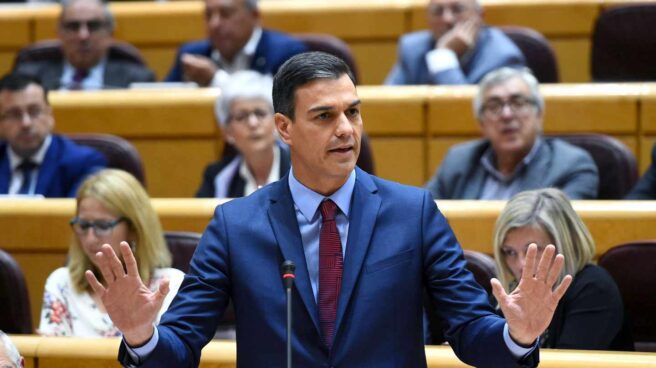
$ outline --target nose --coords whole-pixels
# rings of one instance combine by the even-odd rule
[[[335,135],[339,137],[343,137],[345,136],[347,137],[353,134],[354,129],[353,126],[347,116],[343,113],[342,113],[338,120]]]
[[[21,127],[26,128],[27,128],[31,127],[34,118],[27,112],[23,112],[22,114],[21,123]]]
[[[78,38],[82,39],[86,39],[90,37],[90,32],[86,23],[81,23],[77,33]]]
[[[452,25],[455,23],[456,19],[455,15],[450,7],[445,7],[443,11],[442,18],[444,22],[449,24]]]
[[[210,15],[208,20],[207,21],[208,26],[210,29],[214,29],[218,28],[221,23],[221,19],[220,15],[216,12],[212,12]]]
[[[252,128],[256,128],[259,125],[260,121],[259,119],[254,112],[252,112],[248,115],[247,120],[248,126]]]
[[[514,118],[515,114],[514,112],[508,103],[505,103],[502,107],[501,112],[501,116],[502,118],[507,120],[508,119]]]

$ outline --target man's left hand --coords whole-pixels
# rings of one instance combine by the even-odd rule
[[[536,267],[537,255],[537,244],[531,244],[528,249],[525,264],[519,284],[510,294],[506,293],[499,280],[494,277],[491,281],[494,295],[498,302],[508,324],[509,332],[514,341],[521,345],[528,346],[532,345],[536,340],[546,329],[549,325],[559,301],[565,293],[572,281],[572,276],[566,275],[558,287],[553,289],[564,264],[564,258],[561,254],[554,256],[556,251],[554,245],[547,245]]]

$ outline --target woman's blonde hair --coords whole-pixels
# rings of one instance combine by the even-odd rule
[[[595,246],[594,241],[588,229],[575,211],[566,195],[560,190],[553,188],[520,192],[509,200],[496,222],[494,236],[494,252],[498,277],[506,291],[510,292],[514,286],[518,282],[506,264],[502,249],[507,233],[514,229],[526,227],[534,227],[543,230],[554,243],[558,254],[562,254],[565,258],[565,263],[557,282],[560,283],[565,275],[569,274],[573,276],[585,266],[591,262],[595,253]]]
[[[82,200],[86,198],[92,198],[97,200],[105,207],[119,216],[125,218],[130,229],[136,238],[132,246],[137,262],[139,273],[143,281],[147,284],[156,268],[168,267],[171,263],[171,256],[166,245],[161,225],[157,215],[151,204],[149,197],[142,185],[130,174],[122,170],[110,169],[105,169],[87,178],[82,184],[77,193],[76,201],[78,210]],[[98,279],[102,281],[102,276],[99,271],[87,256],[79,242],[78,237],[74,235],[69,250],[69,261],[68,268],[75,288],[78,292],[91,291],[90,286],[86,280],[84,274],[86,270],[92,270]]]

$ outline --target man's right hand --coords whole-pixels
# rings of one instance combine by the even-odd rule
[[[114,325],[121,331],[126,342],[131,346],[140,346],[146,343],[152,336],[154,332],[153,324],[166,296],[169,291],[169,283],[167,279],[161,281],[158,290],[153,292],[142,282],[138,270],[136,260],[127,242],[121,242],[120,249],[125,265],[120,261],[110,245],[104,244],[101,249],[95,256],[97,265],[105,281],[105,285],[101,284],[91,270],[87,270],[85,275],[96,295],[102,302]]]
[[[196,82],[200,87],[206,87],[210,85],[218,69],[215,63],[209,58],[201,55],[185,54],[181,58],[181,62],[183,70],[184,80]]]
[[[439,39],[436,44],[436,48],[448,48],[455,52],[459,58],[475,45],[481,25],[480,19],[476,18],[477,19],[472,18],[462,22],[457,23],[455,26],[441,37]]]

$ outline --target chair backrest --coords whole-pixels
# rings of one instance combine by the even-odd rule
[[[540,33],[530,28],[515,26],[504,26],[498,28],[513,41],[521,51],[525,58],[528,66],[540,83],[559,83],[559,78],[558,66],[555,53],[548,40]]]
[[[656,298],[656,240],[644,240],[617,245],[606,252],[599,258],[598,264],[609,272],[617,284],[623,299],[625,309],[632,323],[636,351],[656,351]]]
[[[321,51],[341,58],[348,65],[352,72],[357,84],[359,80],[357,64],[350,48],[344,41],[332,35],[327,34],[309,33],[304,33],[300,34],[295,34],[296,37],[306,44],[307,48],[311,51]]]
[[[29,296],[24,276],[22,271],[12,256],[0,249],[0,329],[6,333],[21,334],[33,334],[32,325],[31,312]]]
[[[77,133],[75,134],[66,134],[69,138],[78,144],[91,147],[102,153],[106,158],[109,167],[123,170],[130,173],[146,187],[146,182],[143,164],[139,154],[135,147],[128,141],[120,137],[107,134],[99,134]]]
[[[621,199],[628,193],[635,184],[638,178],[638,173],[635,155],[620,141],[613,137],[600,134],[573,134],[571,135],[548,135],[551,137],[562,139],[587,151],[592,157],[598,169],[599,175],[599,180],[598,199]]]
[[[627,81],[656,81],[656,20],[656,3],[648,4],[643,4],[626,5],[608,8],[599,15],[594,26],[592,37],[591,65],[592,79],[596,81],[612,82]]]
[[[20,63],[42,61],[57,61],[63,58],[60,40],[43,40],[24,47],[17,53],[14,62],[14,67]],[[113,41],[109,48],[107,58],[113,60],[117,60],[130,62],[141,65],[145,65],[145,62],[139,50],[130,44],[120,41]]]

